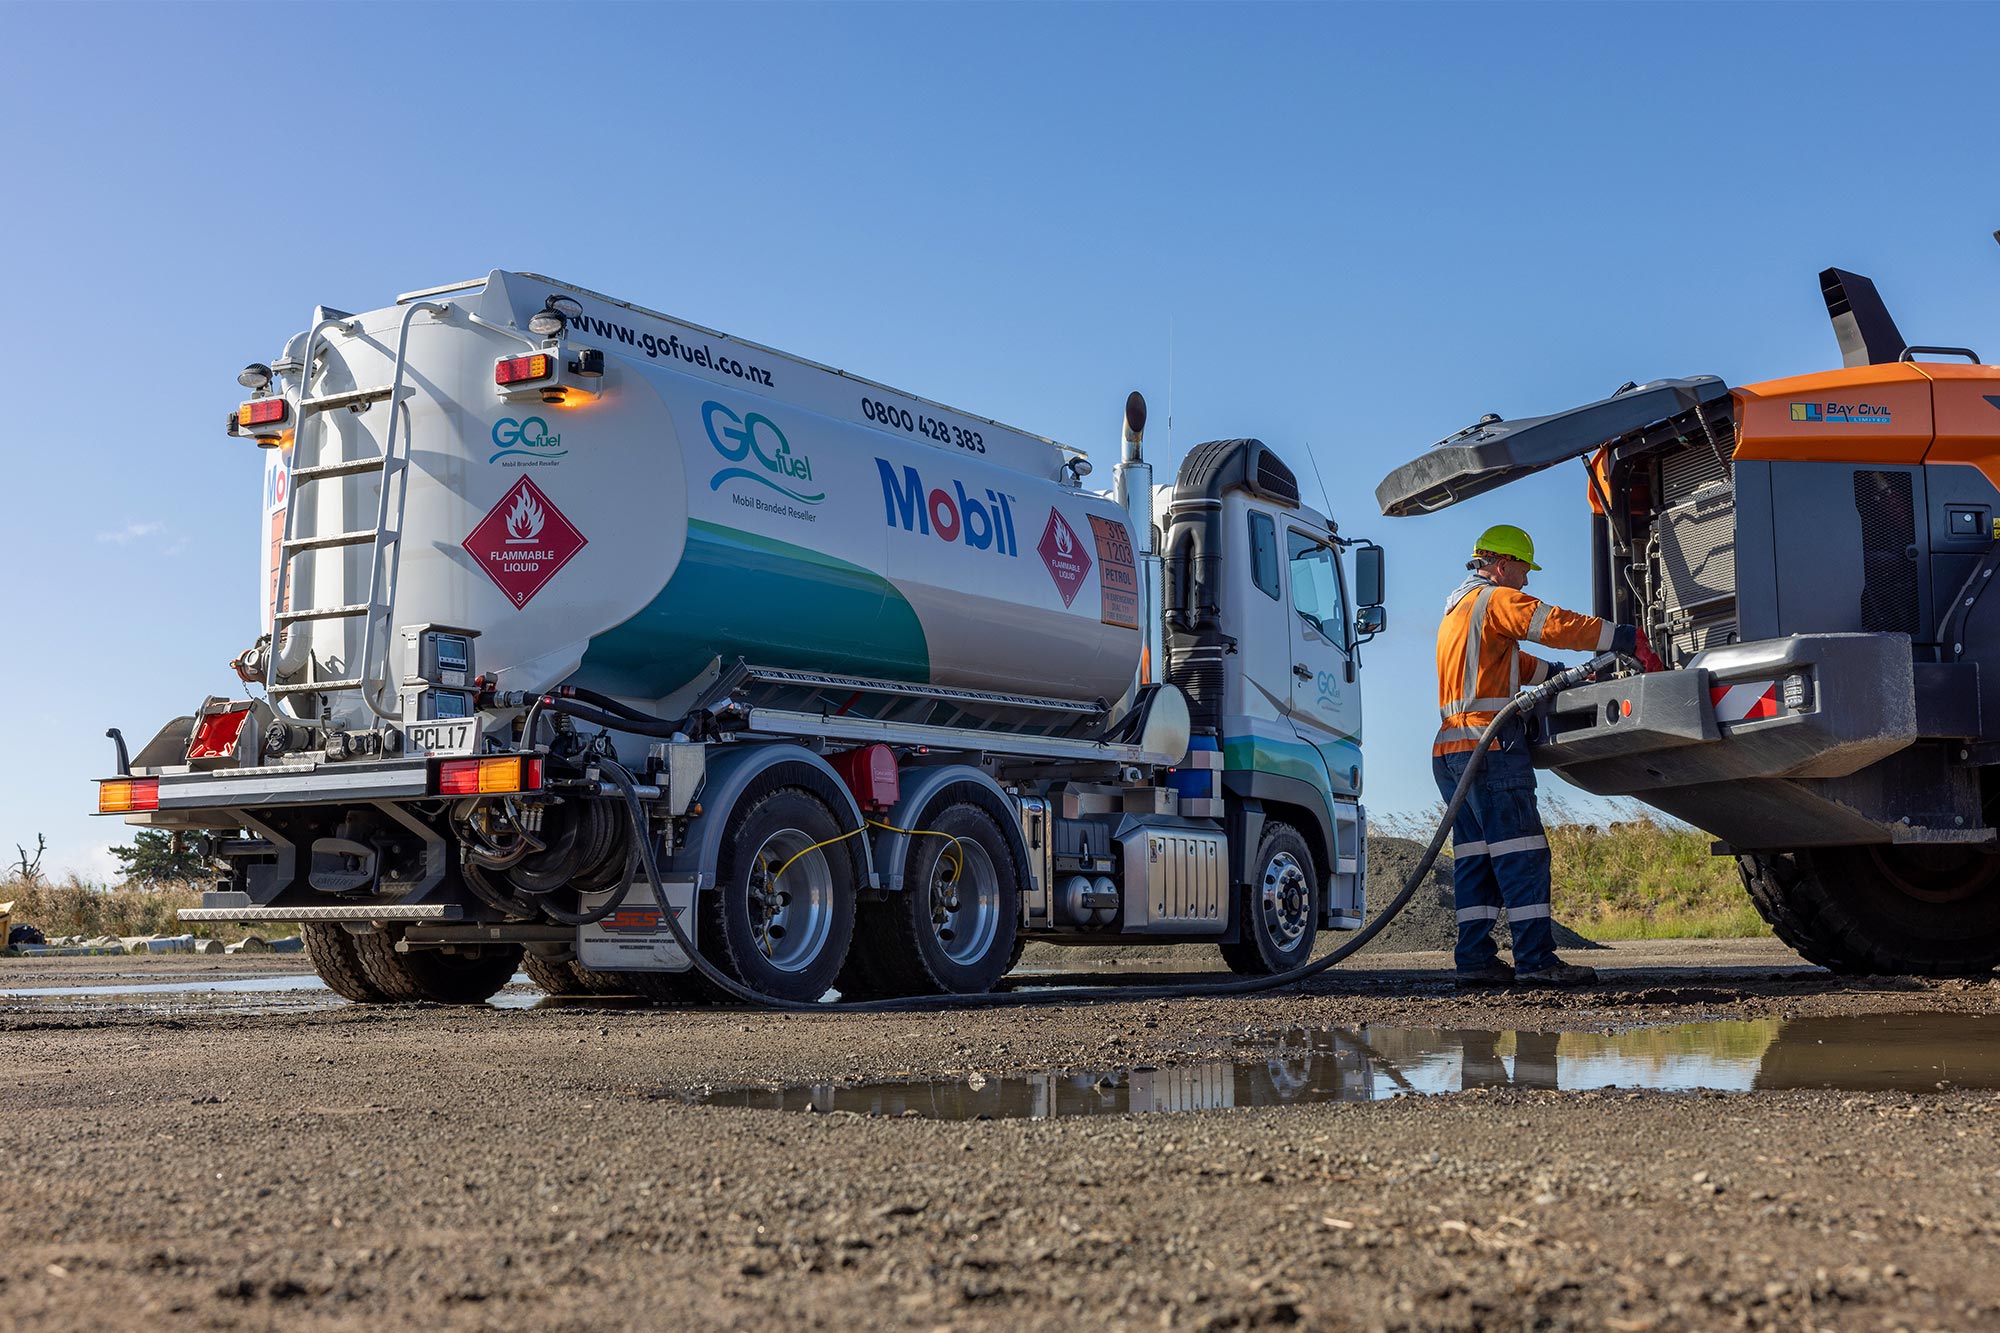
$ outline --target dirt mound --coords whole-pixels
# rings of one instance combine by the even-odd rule
[[[1378,935],[1370,947],[1384,952],[1450,951],[1456,946],[1457,928],[1451,883],[1451,862],[1447,849],[1432,868],[1423,887],[1415,894],[1407,908]],[[1424,843],[1385,835],[1371,835],[1368,840],[1369,901],[1372,914],[1393,900],[1423,855]],[[1588,950],[1605,948],[1556,921],[1553,928],[1558,949]],[[1494,936],[1504,951],[1512,945],[1506,925],[1496,924]]]

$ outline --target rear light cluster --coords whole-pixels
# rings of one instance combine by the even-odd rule
[[[149,811],[158,810],[158,778],[106,780],[100,783],[98,812],[102,814]]]
[[[437,786],[438,794],[452,796],[478,795],[540,790],[543,778],[542,759],[518,756],[445,761],[439,765]]]
[[[555,359],[550,353],[536,353],[527,355],[500,359],[495,364],[495,385],[505,386],[548,378],[555,370]]]
[[[288,401],[279,397],[266,397],[241,404],[238,409],[237,420],[239,428],[245,428],[284,423],[288,412]]]

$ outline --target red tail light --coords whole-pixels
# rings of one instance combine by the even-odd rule
[[[288,402],[281,397],[268,397],[243,403],[238,409],[237,420],[239,428],[245,428],[283,423],[288,417]]]
[[[548,378],[554,369],[554,357],[547,352],[501,359],[495,363],[495,384],[502,386]]]
[[[539,790],[542,785],[542,759],[517,756],[445,761],[439,765],[437,790],[442,795],[465,796]]]
[[[122,813],[158,810],[158,778],[105,780],[100,783],[98,813]]]

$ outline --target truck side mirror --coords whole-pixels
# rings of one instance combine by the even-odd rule
[[[1361,608],[1378,608],[1385,602],[1385,574],[1383,549],[1371,543],[1357,546],[1355,553],[1356,603]]]
[[[1355,628],[1360,640],[1364,642],[1383,632],[1386,627],[1386,609],[1378,604],[1361,607],[1356,617]]]

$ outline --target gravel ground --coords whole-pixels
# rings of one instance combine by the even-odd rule
[[[242,1327],[602,1328],[696,1323],[730,1328],[1315,1327],[1488,1329],[1971,1328],[2000,1322],[1994,1094],[1476,1092],[1430,1098],[1099,1119],[954,1123],[691,1107],[674,1093],[711,1084],[1165,1063],[1227,1048],[1241,1034],[1301,1023],[1602,1029],[1671,1021],[1941,1010],[2000,1013],[2000,984],[1832,979],[1766,941],[1620,944],[1593,957],[1608,985],[1590,994],[1459,997],[1443,984],[1440,954],[1378,955],[1299,992],[1260,998],[907,1015],[782,1016],[736,1011],[364,1009],[262,1014],[109,1004],[86,1012],[15,999],[0,1005],[5,1172],[0,1172],[0,1325],[25,1328]],[[289,959],[49,960],[33,972],[53,984],[280,974]],[[28,968],[6,962],[0,988],[24,986]]]

